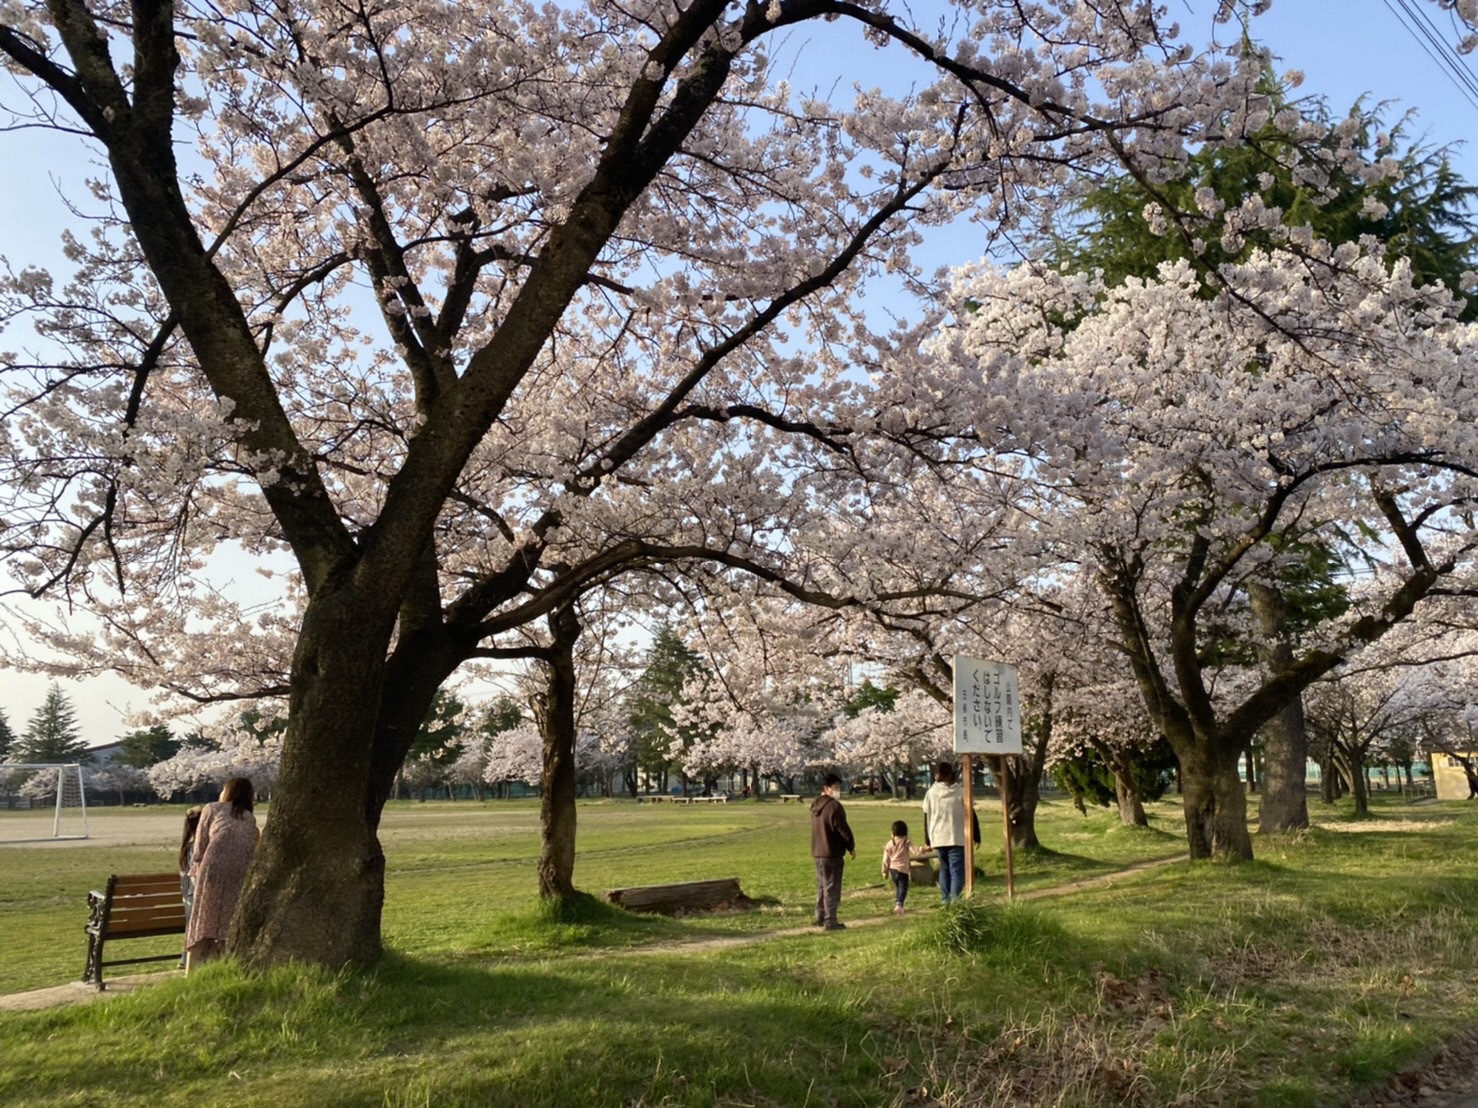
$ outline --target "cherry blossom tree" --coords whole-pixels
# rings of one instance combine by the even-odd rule
[[[583,767],[585,778],[598,777],[602,791],[608,793],[611,770],[627,761],[630,740],[611,678],[629,658],[618,637],[630,619],[609,610],[607,593],[597,589],[549,614],[543,635],[525,627],[523,644],[488,652],[500,658],[534,661],[519,679],[532,710],[540,741],[539,774],[541,849],[537,865],[540,896],[547,901],[565,900],[575,895],[574,870],[577,824],[576,801]],[[526,739],[522,734],[489,742],[488,773],[527,780]]]
[[[121,762],[116,762],[99,769],[84,771],[84,785],[90,796],[107,792],[116,793],[118,805],[123,805],[128,794],[148,796],[151,786],[144,770]]]
[[[1364,652],[1351,665],[1337,670],[1312,686],[1307,697],[1311,732],[1317,743],[1328,748],[1334,765],[1348,787],[1357,816],[1369,813],[1368,772],[1373,765],[1410,762],[1421,740],[1455,730],[1452,725],[1474,710],[1470,684],[1478,642],[1472,631],[1455,627],[1450,619],[1429,617],[1407,623]],[[1450,602],[1443,616],[1454,610]]]
[[[911,778],[917,767],[945,756],[953,747],[953,717],[950,710],[933,697],[917,689],[909,689],[899,695],[892,704],[865,707],[854,715],[839,717],[827,737],[840,764],[866,769],[886,768],[895,778],[894,796],[902,798],[903,793],[899,779],[906,775]]]
[[[542,739],[538,725],[531,720],[513,728],[501,731],[487,740],[487,753],[483,776],[484,780],[494,785],[508,782],[522,782],[534,786],[540,782],[543,770]]]
[[[729,590],[710,588],[710,603],[695,613],[685,644],[704,660],[702,670],[691,677],[672,713],[676,733],[667,752],[688,775],[702,777],[743,771],[753,778],[757,788],[763,778],[777,778],[784,793],[798,792],[800,775],[836,763],[836,751],[826,733],[845,691],[836,664],[809,649],[812,641],[805,625],[814,613],[788,598],[766,596],[749,581]]]
[[[1337,120],[1321,98],[1293,99],[1296,82],[1283,80],[1269,67],[1261,84],[1271,112],[1252,141],[1242,145],[1209,147],[1192,154],[1186,173],[1171,182],[1155,182],[1127,173],[1089,194],[1066,218],[1053,243],[1054,264],[1087,272],[1099,270],[1110,285],[1129,277],[1150,278],[1161,263],[1185,259],[1214,276],[1217,266],[1287,240],[1289,224],[1304,227],[1333,244],[1371,238],[1381,242],[1388,258],[1408,260],[1417,284],[1440,282],[1455,290],[1474,261],[1475,223],[1471,210],[1475,190],[1451,169],[1448,150],[1409,145],[1405,137],[1412,115],[1389,121],[1386,105],[1370,109],[1359,103]],[[1303,626],[1339,615],[1344,603],[1339,564],[1327,548],[1289,534],[1302,558],[1286,558],[1284,575],[1245,583],[1254,648],[1271,674],[1289,665]],[[1262,729],[1261,833],[1280,833],[1308,826],[1306,768],[1308,754],[1300,699],[1294,698]],[[1234,236],[1206,235],[1202,213],[1240,207],[1252,195],[1267,210],[1283,213],[1276,227],[1246,225]],[[1178,217],[1175,227],[1152,231],[1143,214],[1146,207]],[[1305,128],[1311,118],[1323,125],[1313,141]],[[1463,318],[1473,317],[1478,301],[1463,305]]]
[[[1038,540],[1060,543],[1062,563],[1091,576],[1109,604],[1116,632],[1154,727],[1166,736],[1180,760],[1188,840],[1193,857],[1252,854],[1237,763],[1254,733],[1302,690],[1390,631],[1437,594],[1473,589],[1474,533],[1463,515],[1475,492],[1478,451],[1471,429],[1477,397],[1467,372],[1475,337],[1448,291],[1415,285],[1405,263],[1392,264],[1371,246],[1332,246],[1306,237],[1300,248],[1261,253],[1220,267],[1209,284],[1187,263],[1168,264],[1152,282],[1131,279],[1110,290],[1092,276],[1069,276],[1038,266],[978,270],[961,278],[961,326],[946,336],[945,349],[982,387],[976,426],[1002,429],[1002,440],[1033,458],[1041,507],[1031,516]],[[1219,620],[1240,618],[1225,603],[1242,581],[1275,579],[1295,536],[1318,536],[1361,562],[1367,587],[1343,617],[1327,624],[1271,675],[1256,677],[1234,659],[1218,660]]]
[[[167,800],[177,796],[215,788],[234,776],[245,776],[252,780],[258,797],[265,798],[272,794],[278,781],[283,747],[283,735],[278,732],[260,740],[251,735],[238,733],[233,736],[222,736],[221,746],[187,744],[175,755],[148,768],[145,775],[150,785],[160,797]]]
[[[1122,825],[1146,827],[1149,821],[1143,805],[1145,789],[1142,784],[1146,754],[1153,751],[1159,738],[1151,726],[1131,676],[1125,672],[1124,677],[1078,686],[1059,700],[1055,724],[1060,749],[1054,751],[1055,773],[1064,769],[1064,763],[1077,761],[1104,767],[1113,781],[1112,793]],[[1148,766],[1152,784],[1158,770]],[[1074,794],[1081,810],[1086,810],[1080,795]]]
[[[1186,140],[1241,133],[1248,76],[1238,61],[1191,59],[1142,3],[1079,3],[1059,11],[962,0],[925,27],[903,5],[804,0],[527,4],[512,0],[418,0],[394,6],[111,4],[98,0],[9,0],[0,11],[0,53],[13,80],[12,119],[75,134],[106,168],[92,189],[93,236],[67,235],[69,275],[22,264],[4,284],[3,316],[29,326],[34,350],[14,359],[1,454],[9,567],[31,595],[62,593],[103,621],[111,665],[140,679],[156,662],[185,661],[168,682],[203,700],[279,694],[289,703],[279,791],[227,945],[248,962],[366,963],[379,956],[384,864],[378,815],[436,691],[457,668],[629,565],[724,553],[753,538],[777,560],[788,551],[775,537],[805,515],[775,460],[793,439],[824,449],[826,404],[870,338],[861,310],[864,281],[891,271],[911,280],[919,230],[973,211],[993,231],[1039,216],[1085,171],[1122,156],[1174,165]],[[861,88],[849,104],[780,79],[770,51],[807,26],[832,38],[844,32],[917,67],[906,95]],[[207,596],[208,558],[226,548],[286,569],[298,588],[255,653],[246,607]]]

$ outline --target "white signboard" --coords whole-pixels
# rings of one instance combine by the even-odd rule
[[[1022,753],[1018,670],[1017,666],[956,655],[954,661],[954,686],[955,718],[954,753],[997,755]]]

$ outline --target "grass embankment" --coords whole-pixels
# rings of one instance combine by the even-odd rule
[[[1376,822],[1317,812],[1326,826],[1289,840],[1258,840],[1259,862],[1246,865],[1175,864],[1064,897],[1000,905],[999,850],[984,851],[987,879],[974,906],[946,914],[920,889],[910,916],[833,934],[807,933],[716,949],[673,949],[687,940],[803,927],[813,908],[804,806],[769,803],[674,809],[613,803],[581,805],[577,882],[586,889],[734,874],[763,907],[748,913],[675,921],[629,917],[593,903],[559,921],[540,914],[534,894],[535,810],[523,804],[393,807],[384,826],[390,869],[385,931],[395,953],[373,972],[330,974],[298,968],[251,976],[225,964],[94,1005],[0,1017],[0,1100],[11,1103],[421,1105],[1333,1105],[1347,1102],[1478,1022],[1478,882],[1465,872],[1478,837],[1478,805],[1380,805]],[[168,868],[167,844],[149,855],[145,847],[0,850],[0,991],[72,980],[82,966],[82,894],[113,870]],[[1019,860],[1017,890],[1027,894],[1180,852],[1178,815],[1170,805],[1155,810],[1155,830],[1134,832],[1058,804],[1044,810],[1039,831],[1051,850]],[[849,870],[842,917],[856,922],[888,913],[876,859],[892,818],[915,820],[911,807],[859,800],[848,805],[865,850]]]

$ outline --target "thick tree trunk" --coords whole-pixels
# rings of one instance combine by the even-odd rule
[[[1262,729],[1263,763],[1259,832],[1263,834],[1285,833],[1309,827],[1306,786],[1308,746],[1302,700],[1301,696],[1292,700]],[[1269,673],[1280,672],[1293,664],[1293,652],[1286,633],[1283,598],[1280,591],[1268,585],[1254,584],[1248,587],[1252,613],[1258,632],[1258,654]]]
[[[1307,828],[1309,824],[1306,781],[1307,775],[1308,751],[1302,699],[1297,699],[1287,706],[1263,728],[1263,760],[1262,791],[1259,831],[1264,834],[1277,834]]]
[[[994,760],[1008,764],[1009,786],[1008,822],[1013,849],[1036,849],[1040,847],[1040,842],[1035,830],[1035,817],[1040,798],[1041,768],[1035,759],[1027,757]]]
[[[548,687],[534,708],[543,737],[543,760],[541,776],[541,851],[537,866],[539,894],[543,900],[567,898],[574,893],[573,876],[576,840],[576,802],[577,786],[575,756],[576,719],[575,714],[576,674],[572,651],[581,629],[573,608],[564,608],[549,617],[555,641],[544,662]]]
[[[1254,856],[1247,821],[1246,795],[1238,771],[1240,750],[1211,751],[1197,749],[1178,751],[1182,770],[1183,790],[1182,797],[1190,854],[1193,859],[1234,858],[1249,860]]]
[[[1037,849],[1041,845],[1035,829],[1035,818],[1040,801],[1042,780],[1053,723],[1051,698],[1052,687],[1050,678],[1046,686],[1044,707],[1034,727],[1029,730],[1023,756],[1012,759],[994,759],[990,761],[994,773],[997,763],[1009,763],[1010,785],[1010,803],[1008,817],[1013,849]]]
[[[1121,765],[1117,760],[1111,766],[1114,779],[1116,798],[1119,816],[1122,824],[1126,826],[1147,827],[1148,821],[1139,790],[1136,785],[1129,767]]]
[[[1042,709],[1035,723],[1024,736],[1024,754],[1013,757],[988,757],[986,764],[999,781],[1007,775],[1009,802],[1007,820],[1013,849],[1037,849],[1041,845],[1035,829],[1035,818],[1040,801],[1042,778],[1053,726],[1052,703],[1052,681],[1050,676],[1045,685]]]
[[[377,790],[372,769],[372,739],[379,724],[382,678],[390,621],[382,616],[378,629],[373,614],[346,593],[338,601],[315,599],[306,615],[294,661],[289,721],[271,815],[253,861],[228,940],[227,951],[251,965],[303,962],[332,966],[371,964],[381,955],[381,914],[384,898],[384,857],[376,832],[393,771]]]

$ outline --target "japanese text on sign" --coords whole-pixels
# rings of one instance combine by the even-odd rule
[[[1022,750],[1018,669],[1012,665],[956,655],[954,662],[955,737],[954,753],[985,754],[1021,754]]]

